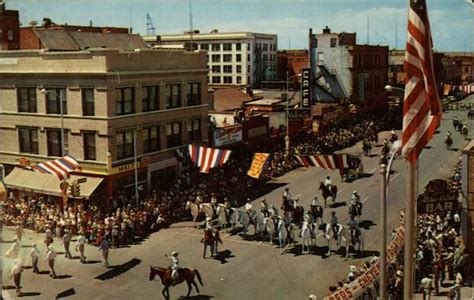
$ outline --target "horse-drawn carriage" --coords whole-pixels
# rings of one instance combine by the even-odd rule
[[[364,173],[363,166],[360,153],[356,153],[358,154],[348,154],[347,157],[347,165],[348,167],[341,171],[346,181],[352,181],[358,179]]]

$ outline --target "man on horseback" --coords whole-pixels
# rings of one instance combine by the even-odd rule
[[[393,129],[392,128],[391,133],[390,142],[393,144],[397,139],[398,141],[398,137]]]
[[[452,138],[451,137],[451,132],[448,131],[446,135],[445,143],[446,145],[446,149],[448,150],[450,149],[453,142]]]
[[[324,184],[329,191],[331,191],[332,185],[332,181],[330,176],[327,176]]]
[[[165,255],[166,257],[170,258],[171,262],[170,264],[170,268],[172,272],[171,274],[171,278],[174,282],[178,277],[179,264],[178,253],[179,252],[174,251],[171,254],[171,256]]]
[[[357,191],[353,191],[353,193],[351,197],[349,209],[349,213],[351,216],[357,217],[357,220],[361,215],[362,208],[362,204],[360,201],[360,197],[357,193]]]

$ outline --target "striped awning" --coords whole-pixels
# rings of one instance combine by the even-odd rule
[[[28,192],[57,196],[61,196],[62,194],[60,187],[60,181],[57,176],[49,174],[44,174],[19,168],[16,168],[3,179],[8,189],[13,189]],[[70,182],[82,178],[86,178],[85,182],[80,184],[81,197],[88,198],[93,193],[103,180],[104,178],[73,175],[72,174],[68,180]]]

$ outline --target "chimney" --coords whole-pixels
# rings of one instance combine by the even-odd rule
[[[89,26],[92,27],[93,27],[93,23],[91,19],[89,22]]]
[[[43,18],[43,25],[41,25],[45,28],[49,28],[51,24],[52,23],[50,18]]]
[[[326,25],[326,26],[323,30],[323,34],[330,34],[331,33],[331,29]]]

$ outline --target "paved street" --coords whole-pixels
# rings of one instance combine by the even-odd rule
[[[330,174],[340,190],[336,201],[341,205],[334,209],[337,213],[341,224],[345,224],[349,219],[347,206],[342,204],[348,201],[353,190],[357,190],[364,204],[362,222],[365,227],[365,254],[345,261],[341,251],[326,258],[321,255],[327,250],[320,239],[315,253],[302,255],[300,247],[289,248],[283,255],[275,245],[244,239],[238,235],[223,234],[223,242],[218,259],[202,259],[201,231],[193,228],[190,222],[175,224],[172,228],[155,233],[138,245],[111,250],[110,258],[111,268],[107,269],[101,265],[99,250],[91,247],[86,247],[87,264],[80,264],[78,259],[68,260],[62,254],[57,260],[57,273],[61,279],[52,279],[47,274],[37,275],[28,270],[22,274],[23,291],[29,298],[52,299],[61,294],[71,299],[160,299],[162,286],[158,279],[149,282],[149,266],[167,266],[169,261],[164,255],[178,250],[181,265],[199,270],[203,278],[204,286],[200,287],[202,299],[305,299],[310,293],[322,297],[326,295],[327,287],[346,277],[350,265],[360,266],[374,254],[378,254],[380,238],[379,213],[379,157],[363,157],[365,172],[371,175],[349,183],[339,183],[338,171],[328,171],[317,168],[301,168],[270,182],[278,187],[265,196],[270,204],[275,203],[279,209],[284,188],[289,186],[292,196],[300,198],[300,204],[307,208],[315,195],[321,196],[318,190],[319,182]],[[439,132],[423,152],[420,163],[419,186],[420,192],[430,179],[450,176],[454,165],[459,159],[460,151],[447,151],[443,143],[447,130],[453,131],[454,147],[460,150],[466,143],[461,135],[453,130],[451,120],[456,116],[465,121],[467,112],[446,112]],[[398,159],[393,166],[394,172],[391,178],[388,205],[388,225],[391,230],[398,225],[399,211],[404,207],[405,183],[405,161]],[[28,232],[23,241],[23,248],[20,255],[23,259],[23,265],[30,265],[27,255],[34,240],[39,245],[43,256],[46,252],[42,237]],[[5,228],[3,237],[2,256],[10,245],[13,233],[11,228]],[[175,299],[186,294],[186,284],[171,288],[171,298]],[[6,259],[2,285],[13,286],[12,281],[8,279],[11,261]],[[341,152],[361,152],[361,143]],[[8,299],[14,295],[14,288],[5,291],[4,296]],[[55,240],[54,245],[57,251],[62,251],[59,241]],[[47,270],[46,262],[40,261],[40,270]],[[324,213],[326,222],[332,209],[327,208]],[[253,205],[258,209],[261,199],[254,199]],[[374,148],[373,153],[379,153],[381,148]],[[472,135],[473,121],[469,121]],[[472,96],[464,101],[474,101]],[[382,136],[390,135],[386,131]],[[197,295],[194,289],[191,295]]]

